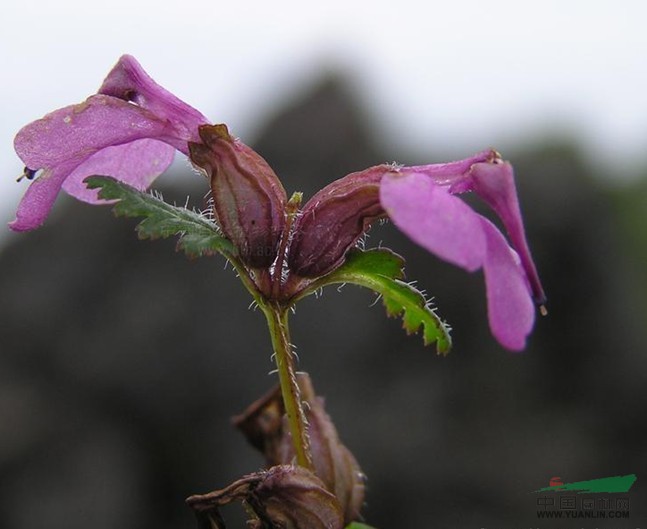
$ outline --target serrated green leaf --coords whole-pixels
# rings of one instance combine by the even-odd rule
[[[171,205],[147,193],[138,190],[111,177],[99,176],[91,176],[85,180],[89,189],[99,189],[99,197],[106,200],[117,200],[113,207],[113,211],[117,216],[132,217],[145,217],[136,227],[139,238],[144,239],[166,238],[179,235],[177,249],[183,251],[190,257],[196,257],[204,255],[211,255],[217,252],[223,253],[227,257],[233,255],[234,249],[232,245],[226,238],[222,237],[216,225],[208,219],[188,209]]]
[[[314,283],[308,293],[327,285],[341,283],[351,283],[370,288],[381,296],[388,315],[392,317],[402,317],[404,330],[410,335],[422,329],[422,335],[425,346],[435,342],[438,354],[447,354],[451,347],[450,329],[439,317],[423,294],[413,286],[403,281],[404,275],[403,268],[404,262],[403,258],[387,249],[373,249],[368,251],[354,250],[348,253],[345,263],[335,271]]]
[[[401,256],[390,250],[385,248],[362,251],[358,249],[350,250],[343,265],[334,273],[346,273],[344,274],[359,272],[363,274],[368,274],[376,276],[382,276],[397,280],[401,280],[405,278],[404,269],[405,261]]]

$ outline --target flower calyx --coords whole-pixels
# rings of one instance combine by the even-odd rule
[[[285,209],[287,200],[285,191],[277,176],[264,159],[254,151],[231,136],[225,124],[217,125],[201,125],[198,130],[201,142],[189,142],[190,158],[194,165],[204,172],[210,180],[214,212],[219,225],[225,235],[234,245],[242,262],[252,268],[268,268],[276,259],[280,241],[284,233],[286,221]]]

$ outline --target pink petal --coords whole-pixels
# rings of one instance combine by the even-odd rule
[[[138,139],[164,137],[168,130],[167,123],[145,110],[121,100],[102,95],[90,96],[85,102],[57,110],[23,127],[17,135],[14,142],[15,150],[28,168],[33,169],[52,167],[60,163],[80,163],[99,150],[109,146],[129,143]]]
[[[147,189],[158,176],[168,168],[172,161],[176,150],[171,146],[159,141],[150,139],[142,139],[123,145],[107,147],[92,156],[76,168],[68,177],[63,184],[63,189],[69,194],[82,201],[95,204],[106,202],[98,198],[98,190],[88,189],[84,182],[85,177],[96,175],[109,175],[142,191]]]
[[[382,180],[380,190],[380,200],[387,214],[396,226],[418,244],[443,259],[470,271],[480,268],[484,260],[486,249],[486,242],[478,215],[460,199],[449,194],[446,189],[437,185],[425,174],[407,171],[399,173],[387,173]]]
[[[123,56],[107,77],[99,93],[80,104],[59,109],[28,125],[19,132],[14,142],[16,151],[31,173],[41,169],[43,173],[31,184],[19,206],[16,220],[9,225],[15,230],[33,229],[43,223],[62,185],[72,195],[89,202],[97,202],[96,192],[87,190],[82,182],[85,177],[94,174],[103,174],[116,177],[140,189],[147,187],[171,162],[174,148],[188,155],[188,140],[198,140],[198,127],[208,121],[203,115],[154,82],[132,56]]]
[[[175,148],[188,155],[187,141],[199,142],[198,127],[209,122],[207,118],[198,111],[175,96],[157,83],[148,75],[135,58],[129,55],[123,55],[108,75],[99,89],[99,93],[135,103],[139,106],[152,112],[159,118],[167,120],[174,130],[173,137],[168,140]]]
[[[500,161],[496,163],[476,163],[471,170],[471,187],[496,213],[500,218],[507,231],[513,246],[518,254],[533,291],[535,302],[539,304],[545,303],[545,295],[527,242],[514,179],[513,169],[510,163]]]
[[[31,183],[20,204],[15,219],[10,225],[13,230],[20,231],[35,229],[44,222],[63,183],[79,167],[101,150],[147,138],[164,137],[168,129],[167,124],[155,118],[150,112],[118,99],[101,95],[89,97],[84,103],[59,109],[24,127],[15,137],[15,149],[27,167],[34,170],[44,169],[43,173]],[[151,165],[157,160],[159,169],[170,160],[172,147],[159,148],[159,142],[153,142],[154,152],[140,162],[125,169],[118,160],[111,166],[103,155],[96,158],[97,168],[108,170],[112,167],[121,172],[126,181],[135,184],[151,177]],[[90,165],[76,174],[77,183],[82,176],[87,176]],[[69,189],[80,191],[72,182]],[[131,156],[130,161],[135,162]]]
[[[9,227],[15,231],[27,231],[35,229],[42,225],[48,215],[59,192],[63,182],[75,165],[75,163],[69,164],[61,164],[52,169],[47,169],[37,178],[30,185],[20,202],[17,210],[15,220],[9,223]]]
[[[485,218],[480,217],[482,228],[486,238],[487,246],[484,268],[488,306],[488,315],[490,327],[493,334],[502,345],[513,351],[519,351],[525,348],[526,338],[534,325],[535,311],[529,287],[524,270],[520,264],[518,255],[509,246],[506,240],[495,226]]]
[[[410,172],[421,173],[433,180],[436,185],[449,186],[460,186],[474,164],[498,159],[498,153],[492,149],[488,149],[480,152],[468,158],[462,160],[444,163],[404,167],[403,170]],[[454,189],[451,192],[462,192]]]

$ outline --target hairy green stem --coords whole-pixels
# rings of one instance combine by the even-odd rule
[[[307,423],[304,412],[294,366],[294,357],[292,353],[288,325],[288,309],[274,304],[263,304],[261,307],[267,319],[272,341],[279,378],[280,385],[290,431],[296,456],[297,464],[313,471],[313,465],[307,428]]]
[[[233,256],[228,255],[229,260],[236,270],[241,280],[265,315],[267,320],[272,342],[282,396],[298,465],[310,470],[314,469],[312,459],[306,419],[301,399],[299,387],[297,383],[288,325],[288,308],[279,304],[268,301],[259,291],[253,279],[245,267]]]

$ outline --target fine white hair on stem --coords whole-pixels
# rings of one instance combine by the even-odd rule
[[[364,251],[366,248],[366,241],[368,237],[368,233],[364,233],[357,241],[355,246],[361,250]]]
[[[300,358],[297,352],[295,351],[291,351],[291,354],[294,359],[295,357],[296,362],[299,363],[300,363]]]
[[[378,294],[375,299],[369,306],[372,307],[376,305],[382,298],[382,294]]]

